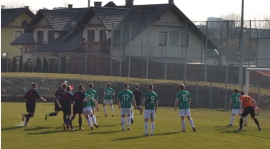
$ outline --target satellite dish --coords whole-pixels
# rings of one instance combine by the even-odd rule
[[[77,27],[77,25],[76,21],[72,21],[71,24],[71,26],[73,29]]]
[[[25,28],[28,26],[28,22],[25,20],[23,20],[21,24],[22,27]]]

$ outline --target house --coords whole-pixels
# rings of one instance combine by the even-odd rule
[[[101,2],[95,2],[95,7],[79,8],[73,8],[69,4],[69,8],[56,10],[39,10],[34,19],[32,20],[22,36],[11,43],[13,45],[21,45],[24,50],[23,60],[29,60],[38,57],[45,57],[52,61],[58,61],[58,57],[66,56],[68,60],[70,56],[83,55],[104,57],[111,58],[118,61],[123,61],[128,57],[132,57],[144,59],[150,58],[149,60],[157,62],[164,62],[164,57],[168,63],[180,63],[185,61],[185,63],[200,63],[203,58],[203,63],[214,64],[218,55],[214,54],[207,56],[208,50],[216,51],[216,47],[209,39],[205,40],[205,36],[174,4],[172,0],[167,4],[141,5],[133,5],[133,0],[126,0],[126,5],[122,6],[116,6],[112,1],[101,7]]]
[[[21,52],[20,48],[22,47],[17,47],[10,45],[10,43],[19,37],[24,33],[24,29],[27,27],[29,22],[33,19],[35,15],[30,11],[28,6],[23,7],[25,8],[14,8],[8,9],[2,8],[1,11],[1,54],[9,52],[9,57],[20,56],[21,56]]]

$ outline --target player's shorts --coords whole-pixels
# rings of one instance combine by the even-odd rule
[[[190,109],[180,109],[179,112],[179,116],[191,116]]]
[[[35,113],[35,107],[30,107],[26,106],[26,111],[28,112]]]
[[[106,98],[103,102],[103,104],[113,104],[113,100],[106,100]]]
[[[71,108],[62,108],[62,112],[67,115],[71,115]]]
[[[82,109],[84,108],[80,106],[75,106],[74,104],[73,109],[73,115],[78,114],[82,114],[83,113]]]
[[[255,115],[254,107],[250,106],[247,107],[246,108],[245,106],[244,111],[241,115],[241,116],[245,117],[249,114],[250,114],[252,119],[253,117],[254,119]]]
[[[144,115],[144,119],[152,118],[156,118],[155,110],[145,110]]]
[[[86,115],[93,115],[93,112],[91,107],[84,107],[83,110],[83,114]]]
[[[121,115],[130,115],[131,113],[131,108],[121,108]]]
[[[95,106],[90,107],[92,108],[93,114],[95,111]]]
[[[241,109],[232,109],[232,114],[242,114],[242,113]]]
[[[57,105],[56,104],[54,110],[61,111],[60,107]]]
[[[137,106],[141,105],[140,99],[135,99],[136,103],[136,107]]]

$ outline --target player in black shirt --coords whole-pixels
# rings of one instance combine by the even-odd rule
[[[80,84],[78,87],[79,90],[78,91],[74,93],[74,100],[73,111],[73,115],[71,119],[71,122],[76,116],[77,113],[79,117],[78,121],[79,123],[79,129],[83,130],[81,129],[83,129],[82,124],[82,113],[83,105],[83,101],[86,97],[85,93],[85,89],[84,89],[83,85]]]
[[[32,89],[28,90],[25,94],[24,98],[26,102],[26,107],[28,114],[22,114],[22,120],[23,122],[26,117],[25,123],[24,121],[24,126],[29,126],[28,124],[30,117],[33,117],[35,112],[36,103],[36,99],[40,99],[44,101],[45,102],[47,101],[42,97],[40,95],[36,89],[37,89],[37,84],[33,83],[32,85]]]
[[[49,114],[46,114],[45,116],[45,120],[49,119],[48,118],[48,116],[57,116],[59,111],[61,111],[61,110],[57,104],[57,98],[66,91],[67,84],[65,82],[64,84],[63,82],[62,87],[60,87],[56,90],[55,95],[55,107],[54,110],[56,111]],[[64,122],[66,118],[64,116],[63,118]]]
[[[67,125],[69,125],[71,128],[71,130],[74,130],[73,126],[72,128],[71,115],[71,106],[72,102],[74,99],[73,94],[69,91],[71,90],[70,86],[67,86],[66,91],[57,98],[58,100],[57,99],[57,104],[62,111],[64,115],[64,117],[66,117],[64,124],[63,122],[63,127],[65,131],[67,129]]]
[[[141,106],[141,97],[143,96],[142,92],[137,88],[140,86],[136,85],[135,86],[135,91],[134,89],[133,93],[135,97],[136,105],[138,107],[136,107],[139,111],[140,109],[140,114],[142,114],[142,110],[140,104]]]

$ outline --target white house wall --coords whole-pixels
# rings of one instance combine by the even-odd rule
[[[96,16],[95,14],[87,24],[83,31],[83,37],[85,40],[86,42],[88,39],[87,34],[88,30],[95,30],[95,37],[94,41],[97,42],[99,42],[100,37],[99,36],[99,31],[102,30],[106,30],[103,25]]]
[[[161,19],[156,21],[151,25],[149,25],[149,28],[144,29],[143,33],[138,34],[134,39],[127,44],[123,46],[125,56],[144,57],[155,57],[159,58],[163,57],[174,58],[183,58],[186,56],[189,61],[195,63],[201,62],[201,57],[204,58],[205,52],[202,48],[204,49],[206,45],[202,45],[201,39],[194,34],[190,29],[186,27],[185,23],[176,22],[172,23],[174,21],[180,20],[170,11],[169,11],[159,18]],[[179,31],[179,34],[184,33],[189,33],[189,44],[187,48],[183,48],[179,46],[169,46],[169,31]],[[159,41],[159,31],[163,31],[167,32],[167,37],[166,46],[163,47],[158,45]],[[113,51],[113,56],[121,57],[122,52],[119,52],[120,47],[114,46]],[[209,62],[207,61],[208,64],[213,64],[213,61],[209,59]],[[181,35],[179,38],[179,44],[181,41]],[[168,23],[164,23],[164,21],[168,21]],[[182,49],[183,51],[183,57],[182,56]]]
[[[258,53],[257,60],[258,58],[257,67],[266,67],[270,68],[270,39],[258,39]]]
[[[34,32],[33,30],[33,35],[34,41],[37,41],[37,32],[39,31],[43,31],[43,40],[46,44],[48,41],[48,31],[52,31],[54,30],[50,27],[49,26],[48,22],[47,24],[45,19],[44,16],[35,28]],[[58,33],[55,33],[55,34],[54,38],[58,38]]]

